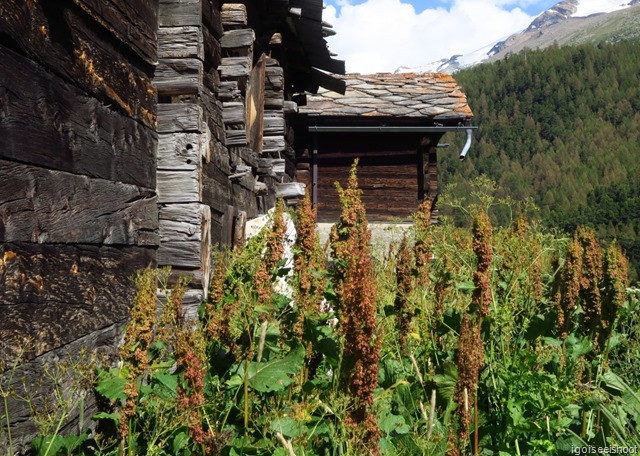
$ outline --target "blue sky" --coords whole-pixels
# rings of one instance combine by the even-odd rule
[[[560,0],[543,0],[541,1],[533,0],[527,1],[512,1],[511,4],[504,4],[508,7],[519,7],[529,15],[533,16],[537,15],[559,1]],[[454,2],[446,0],[403,0],[402,3],[406,3],[412,5],[416,12],[420,13],[427,9],[443,8],[448,9],[448,5],[450,5]],[[346,4],[357,5],[367,3],[367,0],[354,0],[350,1],[338,0],[324,0],[325,5],[329,5],[338,6],[342,4]]]
[[[457,54],[468,54],[483,48],[527,27],[537,15],[557,2],[548,0],[325,0],[324,20],[332,24],[337,34],[328,40],[330,50],[338,54],[338,58],[346,60],[347,72],[371,73],[393,71],[401,66],[418,67]]]

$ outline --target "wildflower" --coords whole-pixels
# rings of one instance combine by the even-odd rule
[[[431,249],[433,241],[429,231],[431,224],[431,211],[433,203],[432,199],[425,199],[420,204],[416,213],[414,221],[415,239],[414,252],[418,279],[417,282],[422,288],[426,287],[429,282],[429,271],[428,267],[432,257]]]
[[[469,315],[465,314],[462,319],[458,344],[458,350],[456,363],[458,367],[458,379],[455,392],[455,398],[457,405],[457,413],[460,419],[459,423],[458,438],[461,443],[465,442],[468,438],[469,433],[468,429],[471,422],[471,401],[474,396],[477,386],[479,373],[484,362],[483,343],[481,338],[479,321],[473,321]]]
[[[576,236],[582,247],[582,271],[580,283],[580,300],[584,314],[584,332],[593,336],[597,333],[600,322],[601,314],[600,283],[602,279],[602,252],[593,230],[579,227]]]
[[[364,430],[363,442],[372,454],[379,454],[378,442],[379,438],[379,431],[370,411],[373,401],[373,394],[378,382],[378,367],[380,358],[381,340],[377,333],[376,278],[371,257],[370,241],[371,237],[361,196],[362,191],[358,188],[356,174],[357,160],[353,163],[346,190],[337,185],[342,210],[339,222],[332,227],[330,239],[335,261],[336,292],[339,303],[340,329],[344,338],[345,380],[354,402],[354,406],[348,421]]]
[[[267,235],[265,250],[254,276],[255,287],[258,295],[258,301],[259,305],[263,305],[269,302],[273,296],[272,277],[276,270],[278,263],[282,259],[284,252],[283,240],[286,230],[284,219],[284,203],[280,197],[276,204],[271,227]],[[266,319],[266,314],[261,317]]]
[[[628,279],[628,261],[614,241],[605,252],[603,260],[603,272],[601,301],[602,309],[601,328],[599,340],[600,346],[603,349],[607,339],[611,333],[613,324],[619,308],[623,305],[625,297],[625,291]]]
[[[488,215],[484,212],[479,212],[474,219],[473,226],[473,249],[477,259],[477,268],[473,278],[475,287],[473,295],[473,302],[479,317],[482,318],[488,316],[490,304],[492,300],[491,285],[491,264],[493,256],[491,245],[492,227]]]
[[[297,210],[296,229],[297,235],[294,252],[294,274],[296,278],[296,284],[295,301],[299,310],[298,318],[295,324],[294,332],[301,339],[304,331],[304,322],[307,317],[318,313],[323,299],[323,294],[326,283],[326,279],[324,275],[324,256],[319,244],[319,240],[315,227],[316,210],[312,208],[308,190]]]
[[[396,265],[396,274],[397,288],[394,306],[395,310],[399,336],[399,342],[402,349],[406,347],[406,339],[413,316],[413,310],[408,306],[409,298],[413,288],[412,274],[413,264],[413,260],[406,235],[405,235],[401,242],[397,256]]]
[[[124,342],[120,350],[121,358],[123,362],[123,369],[128,372],[125,390],[126,399],[125,404],[120,413],[119,431],[121,438],[125,438],[129,431],[128,422],[130,417],[135,414],[138,395],[139,395],[138,386],[139,377],[145,373],[149,365],[148,350],[152,342],[157,302],[157,272],[148,267],[142,272],[137,274],[134,280],[137,290],[133,305],[130,312],[130,320],[125,331]]]
[[[571,313],[576,309],[581,287],[582,267],[582,248],[578,240],[575,236],[568,247],[565,262],[560,281],[557,301],[558,321],[558,325],[561,338],[564,341],[570,332]]]

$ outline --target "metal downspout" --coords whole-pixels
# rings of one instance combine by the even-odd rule
[[[460,160],[464,160],[470,148],[472,140],[472,128],[467,128],[466,131],[467,138],[462,150],[461,151],[459,156]]]

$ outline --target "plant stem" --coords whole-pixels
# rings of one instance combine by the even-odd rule
[[[429,414],[428,427],[427,437],[430,438],[432,433],[434,421],[435,412],[436,400],[436,389],[432,389],[430,408]]]
[[[12,442],[11,429],[9,417],[8,404],[8,398],[7,396],[3,394],[4,406],[6,424],[7,428],[7,432],[9,448],[9,454],[13,454],[13,447]]]
[[[476,385],[474,400],[474,455],[477,456],[479,455],[479,446],[478,423],[478,389]]]
[[[249,361],[247,358],[245,361],[245,367],[244,390],[245,401],[244,406],[244,420],[245,436],[248,432],[249,420],[249,400],[248,381],[249,377],[248,373]]]

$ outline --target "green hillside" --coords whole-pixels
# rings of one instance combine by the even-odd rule
[[[585,45],[573,47],[553,47],[538,51],[527,51],[498,62],[482,65],[457,73],[456,78],[467,95],[475,116],[474,122],[479,128],[468,160],[459,163],[454,154],[441,154],[441,177],[444,182],[457,184],[457,190],[461,195],[469,191],[464,188],[474,177],[484,174],[496,181],[505,194],[516,200],[532,199],[540,208],[540,216],[547,226],[572,231],[578,225],[592,226],[603,241],[608,242],[615,238],[630,258],[632,265],[632,279],[637,280],[640,266],[640,87],[640,41],[624,41],[613,44]]]

